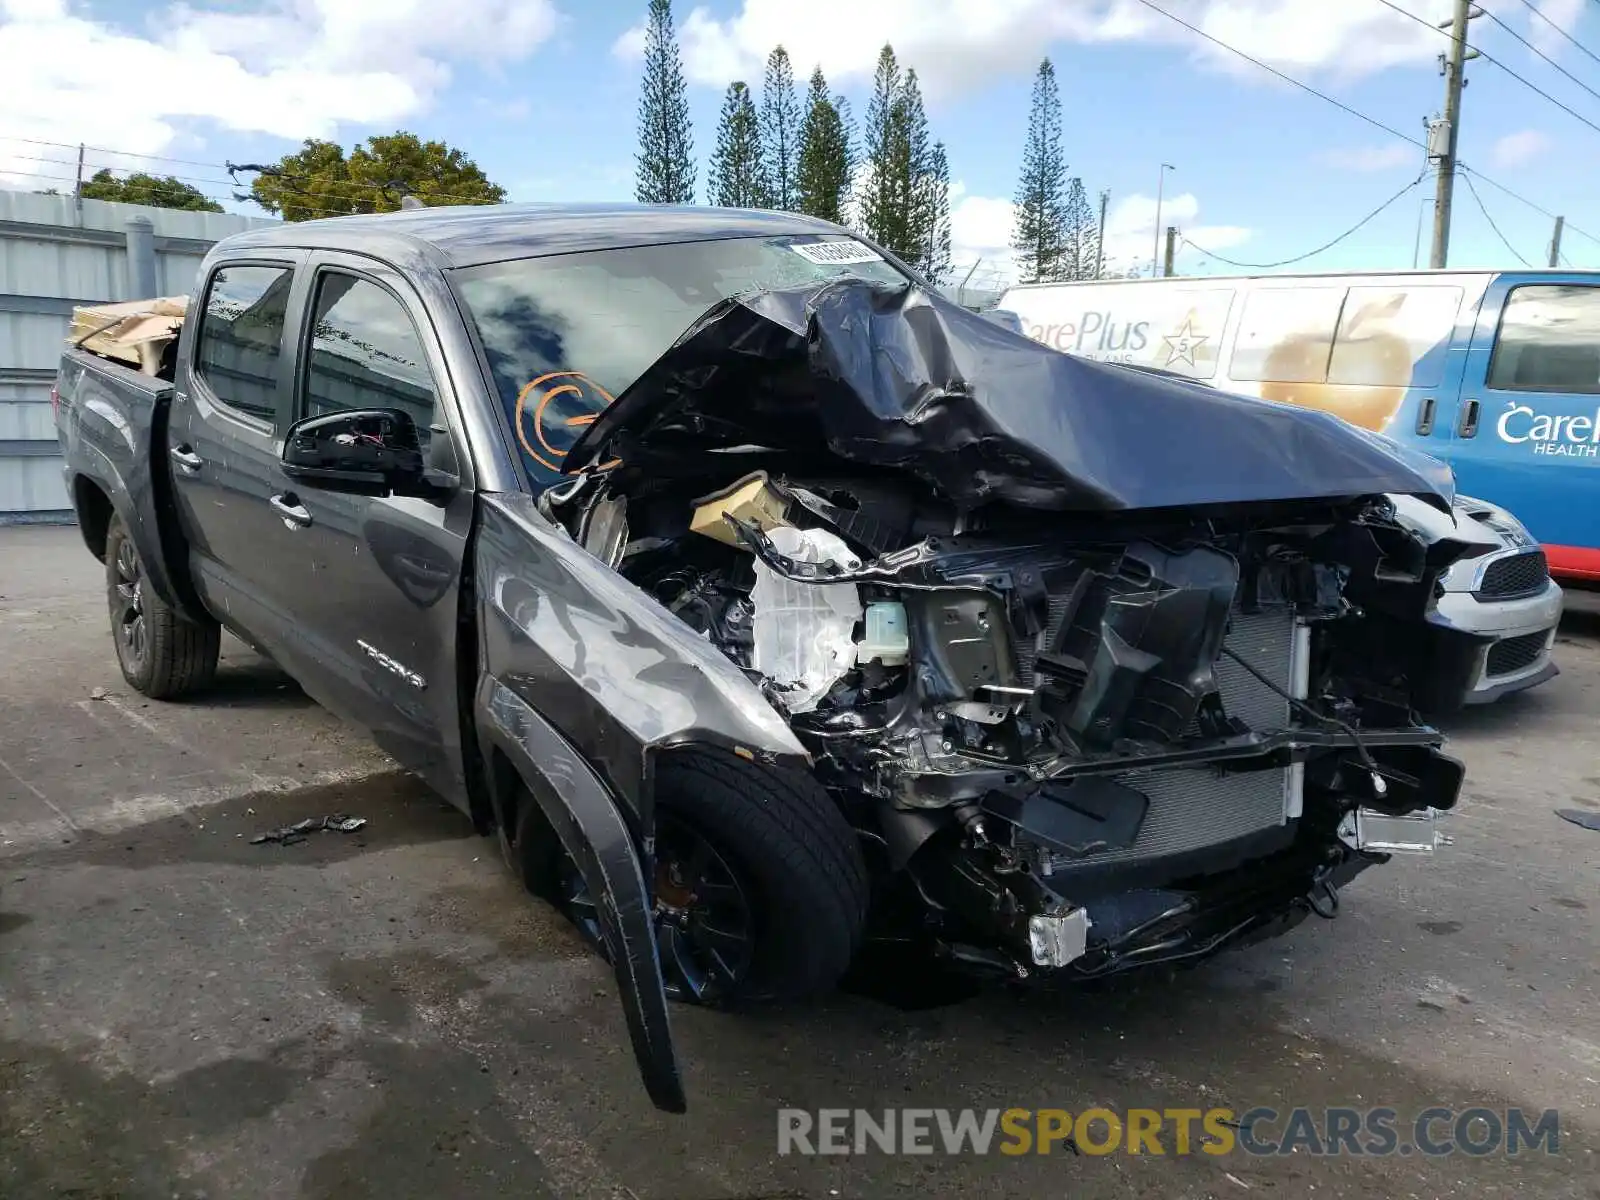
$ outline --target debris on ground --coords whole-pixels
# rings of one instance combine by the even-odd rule
[[[324,831],[346,833],[358,831],[367,824],[367,818],[338,814],[332,814],[317,818],[310,818],[257,835],[251,839],[251,844],[274,843],[284,845],[291,845],[305,840],[308,834]]]
[[[1555,810],[1557,816],[1578,826],[1596,832],[1600,832],[1600,812],[1575,809],[1561,809]]]

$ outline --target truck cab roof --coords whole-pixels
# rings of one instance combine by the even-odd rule
[[[612,249],[624,247],[770,235],[839,234],[845,231],[828,222],[794,213],[691,206],[525,203],[487,206],[467,205],[329,218],[248,231],[225,239],[216,248],[217,254],[285,247],[347,250],[386,259],[401,265],[420,257],[440,268],[468,267],[517,258]]]

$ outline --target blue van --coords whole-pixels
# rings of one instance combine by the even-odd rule
[[[1027,336],[1068,353],[1173,371],[1236,392],[1323,409],[1440,458],[1452,465],[1461,491],[1509,509],[1543,545],[1553,575],[1567,583],[1600,586],[1600,272],[1531,270],[1511,272],[1428,271],[1115,280],[1013,286],[998,304],[1017,315]]]

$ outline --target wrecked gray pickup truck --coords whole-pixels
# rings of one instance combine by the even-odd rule
[[[175,352],[154,377],[70,348],[60,369],[58,427],[84,539],[104,563],[117,653],[130,684],[158,698],[202,689],[214,671],[221,625],[246,638],[493,833],[530,888],[561,907],[613,964],[642,1076],[657,1106],[685,1108],[666,999],[725,1005],[826,991],[881,938],[1014,980],[1077,980],[1204,957],[1335,910],[1342,884],[1396,850],[1431,850],[1434,812],[1454,805],[1463,771],[1410,711],[1419,666],[1408,637],[1440,576],[1468,546],[1407,531],[1388,496],[1410,496],[1449,512],[1449,472],[1329,417],[1059,355],[944,300],[884,252],[828,224],[786,214],[717,210],[509,207],[311,221],[232,237],[208,255]]]

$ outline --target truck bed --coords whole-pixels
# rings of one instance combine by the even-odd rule
[[[191,607],[181,536],[172,511],[166,428],[173,384],[81,348],[69,347],[62,356],[56,387],[56,421],[67,485],[86,543],[97,556],[103,556],[105,532],[112,513],[119,514],[130,531],[145,566],[147,584],[181,612]]]

